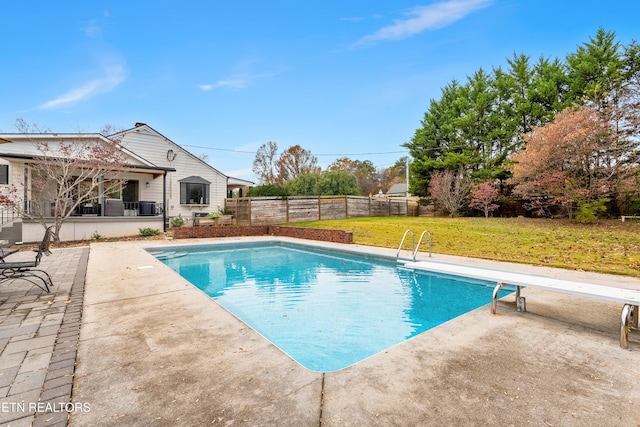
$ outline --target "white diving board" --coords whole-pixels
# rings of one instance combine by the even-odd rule
[[[503,285],[516,285],[516,302],[519,302],[521,287],[528,287],[559,292],[572,295],[598,299],[623,304],[621,319],[621,325],[620,346],[628,349],[628,336],[630,328],[638,329],[638,320],[640,300],[640,290],[635,290],[557,279],[544,276],[529,275],[520,273],[498,270],[486,269],[475,267],[429,261],[418,261],[414,262],[399,260],[406,268],[467,277],[489,281],[497,283],[492,295],[491,313],[495,315],[497,308],[497,299],[499,291]]]

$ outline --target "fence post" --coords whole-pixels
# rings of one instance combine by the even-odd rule
[[[345,218],[349,218],[348,203],[348,195],[345,195]]]
[[[285,203],[286,221],[288,224],[289,220],[289,206],[288,199],[289,198],[285,199]]]
[[[236,221],[236,225],[239,225],[238,220],[239,222],[239,197],[235,199],[235,203],[236,207],[235,212]]]
[[[249,226],[253,225],[252,224],[252,217],[251,198],[249,198],[248,201],[248,206],[249,222]]]

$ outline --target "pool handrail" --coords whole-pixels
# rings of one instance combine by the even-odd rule
[[[413,253],[413,259],[415,262],[417,254],[423,239],[424,235],[427,234],[428,236],[428,253],[429,257],[432,257],[432,237],[430,232],[426,230],[424,230],[421,235],[419,239],[418,243]]]
[[[405,240],[408,234],[410,233],[412,238],[411,250],[414,251],[415,235],[412,229],[407,229],[404,234],[402,238],[396,254],[396,259],[399,259],[402,248]]]
[[[410,232],[412,239],[411,252],[412,250],[412,258],[406,258],[411,260],[416,261],[417,254],[425,234],[429,235],[428,236],[428,253],[430,258],[432,255],[432,239],[430,231],[424,230],[421,234],[417,245],[415,245],[415,234],[412,229],[407,229],[404,234],[397,251],[396,255],[396,259],[399,260],[400,258],[400,253],[404,244],[406,237]]]

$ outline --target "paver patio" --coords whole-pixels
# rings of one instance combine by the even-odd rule
[[[64,407],[71,401],[71,396],[81,318],[85,277],[89,251],[88,247],[66,249],[54,249],[51,255],[43,258],[41,265],[52,277],[54,286],[50,294],[28,282],[20,280],[0,284],[0,423],[13,426],[67,426],[69,413]],[[21,252],[10,256],[12,260],[32,258],[30,252]]]

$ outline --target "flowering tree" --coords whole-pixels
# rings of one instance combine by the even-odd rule
[[[471,181],[460,172],[456,173],[450,170],[436,171],[431,174],[431,179],[429,185],[429,192],[434,201],[443,207],[445,211],[449,212],[451,217],[455,216],[465,205],[468,199],[471,188]]]
[[[123,183],[122,174],[126,165],[119,141],[102,138],[67,141],[62,139],[52,142],[35,139],[33,143],[38,154],[29,163],[31,185],[20,184],[21,188],[11,184],[0,197],[0,204],[17,210],[21,216],[38,222],[47,228],[53,218],[54,225],[52,236],[54,241],[59,242],[59,232],[64,222],[82,205],[89,202],[97,202],[100,198],[112,193],[121,191]]]
[[[587,202],[607,197],[614,192],[622,170],[628,163],[626,151],[620,150],[618,144],[611,137],[610,128],[598,112],[588,107],[584,107],[579,110],[567,109],[558,114],[553,122],[543,127],[535,128],[525,136],[526,148],[513,155],[513,180],[515,184],[514,193],[527,200],[529,209],[534,209],[545,212],[553,205],[563,206],[571,218],[573,205],[579,200]]]
[[[494,203],[500,191],[491,183],[486,181],[472,187],[471,192],[471,200],[469,205],[473,208],[484,212],[485,217],[489,217],[489,213],[497,209],[500,206]]]

